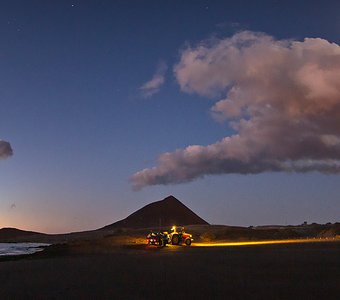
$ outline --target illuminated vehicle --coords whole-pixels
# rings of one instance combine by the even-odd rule
[[[184,226],[177,230],[177,226],[173,226],[171,229],[171,233],[169,235],[169,233],[165,231],[153,232],[151,231],[147,236],[147,241],[148,245],[154,245],[162,247],[166,246],[166,244],[179,245],[186,244],[184,245],[190,246],[193,240],[192,235],[184,231]]]
[[[192,235],[188,233],[185,232],[184,227],[181,227],[178,231],[177,226],[174,226],[171,228],[171,232],[168,236],[168,241],[173,245],[186,244],[184,245],[190,246],[193,240]]]
[[[154,245],[158,246],[163,247],[168,243],[168,233],[166,232],[158,232],[156,233],[151,231],[147,236],[147,241],[148,245]]]

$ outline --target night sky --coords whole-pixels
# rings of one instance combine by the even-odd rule
[[[172,194],[211,224],[242,225],[321,223],[340,221],[340,1],[57,1],[12,1],[0,3],[0,226],[55,233],[95,229],[114,222],[147,204]]]

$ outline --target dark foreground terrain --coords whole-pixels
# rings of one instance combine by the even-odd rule
[[[77,253],[61,250],[47,254],[40,254],[18,260],[0,261],[0,299],[165,299],[340,299],[340,242],[335,242],[315,243],[230,247],[185,247],[171,246],[164,248],[151,248],[141,245],[126,247],[119,247],[107,253]]]

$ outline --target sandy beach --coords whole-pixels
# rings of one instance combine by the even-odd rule
[[[122,247],[114,247],[107,251],[97,249],[91,253],[86,249],[82,254],[81,247],[74,251],[64,247],[57,248],[53,251],[38,254],[18,260],[0,262],[0,280],[1,284],[0,299],[154,299],[158,298],[169,299],[339,299],[340,289],[340,242],[335,242],[317,243],[239,246],[229,247],[190,247],[170,246],[163,248],[154,248],[141,245]]]

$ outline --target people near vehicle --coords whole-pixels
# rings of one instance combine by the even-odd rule
[[[186,244],[187,246],[191,245],[192,240],[193,242],[192,235],[187,233],[186,234],[184,227],[179,227],[177,230],[177,226],[172,226],[170,234],[166,231],[159,231],[155,234],[152,230],[147,236],[148,244],[151,245],[158,245],[163,247],[167,244],[178,245],[182,244]]]

